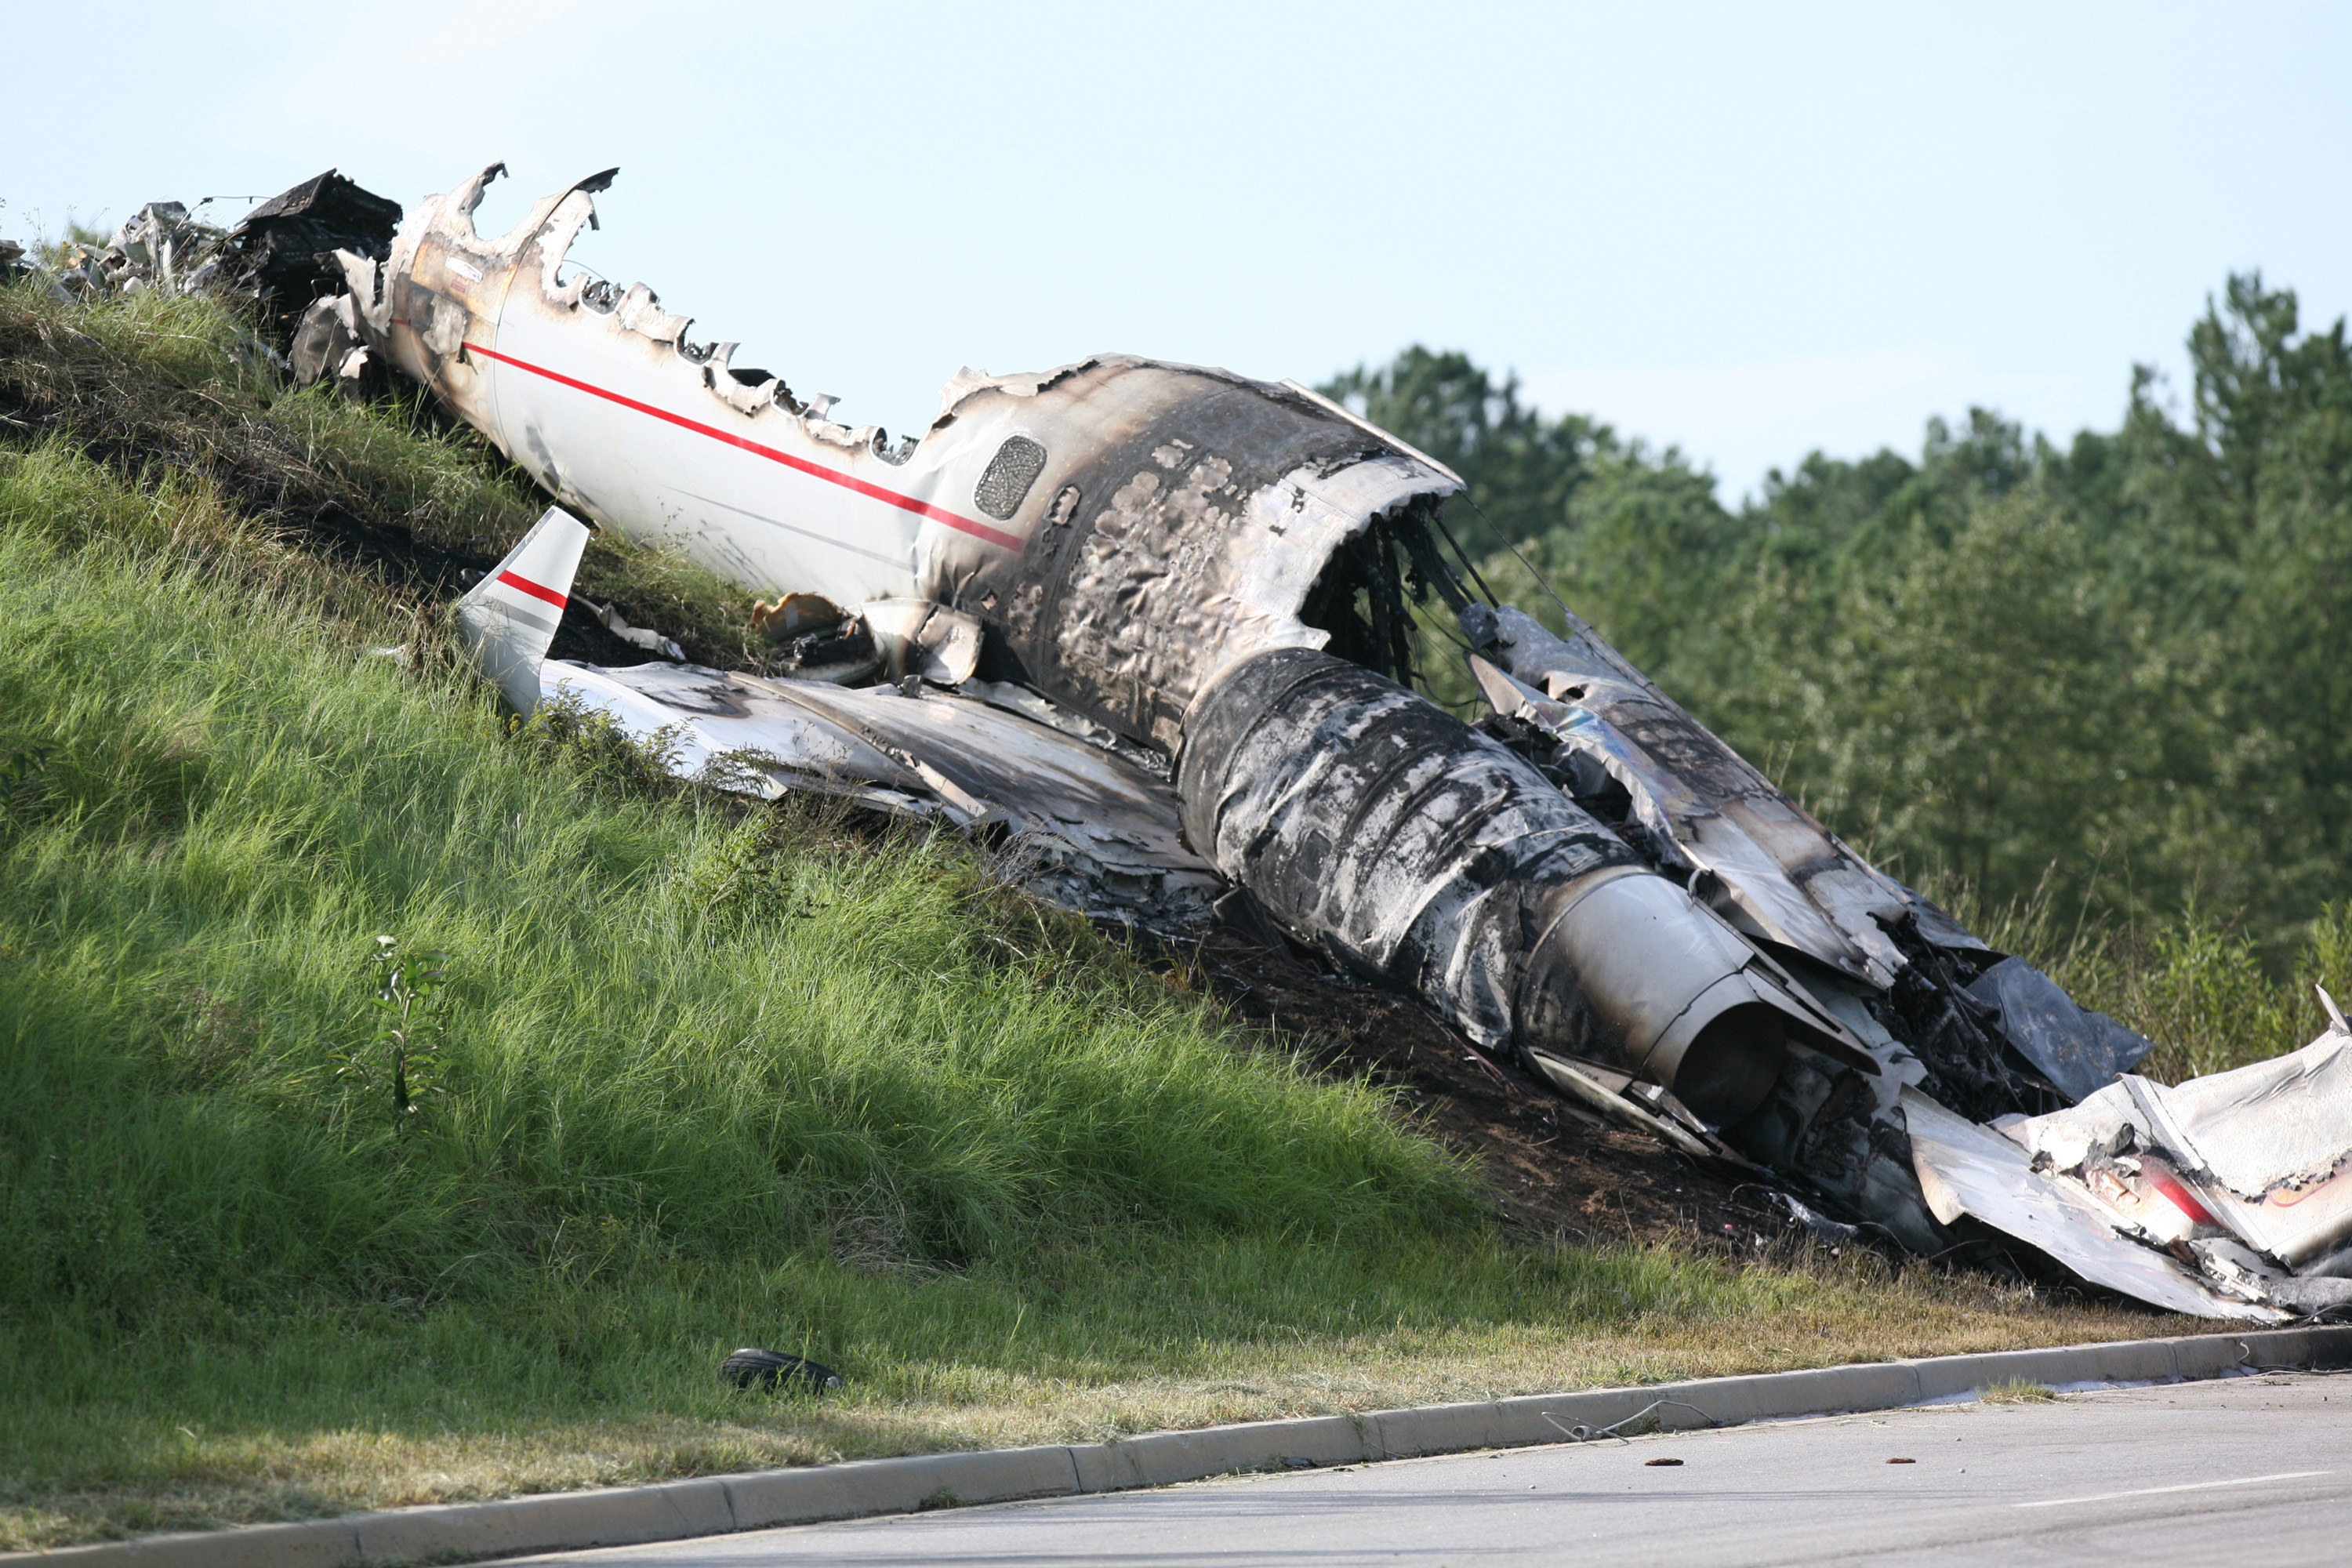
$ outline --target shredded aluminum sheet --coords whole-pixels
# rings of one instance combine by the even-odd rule
[[[2012,956],[1994,965],[1967,988],[1969,994],[1996,1011],[2011,1043],[2069,1100],[2080,1102],[2135,1066],[2153,1049],[2153,1043],[2104,1014],[2084,1011],[2045,974]]]
[[[2326,1179],[2352,1157],[2352,1037],[2331,1031],[2294,1053],[2169,1087],[2149,1086],[2174,1127],[2186,1137],[2201,1165],[2240,1195],[2258,1199],[2284,1185],[2304,1186]]]
[[[2165,1309],[2210,1318],[2278,1322],[2288,1315],[2274,1309],[2227,1296],[2204,1283],[2165,1255],[2119,1235],[2086,1193],[2034,1171],[2024,1151],[1997,1131],[1959,1117],[1916,1090],[1904,1090],[1901,1100],[1918,1176],[1937,1219],[1948,1225],[1964,1214],[2036,1247],[2087,1280]]]
[[[793,790],[844,795],[882,810],[940,817],[963,827],[1001,826],[1009,837],[1003,858],[1015,879],[1067,907],[1179,927],[1202,921],[1225,884],[1181,838],[1175,798],[1164,781],[1097,746],[984,701],[934,689],[908,696],[896,685],[851,689],[820,682],[764,679],[691,666],[651,665],[615,668],[551,660],[541,672],[545,692],[611,715],[619,727],[665,757],[677,776],[770,799]]]

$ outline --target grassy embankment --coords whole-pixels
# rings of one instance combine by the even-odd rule
[[[0,447],[0,1546],[918,1449],[1022,1441],[1637,1379],[2175,1331],[2179,1322],[1847,1257],[1739,1268],[1670,1251],[1555,1247],[1497,1235],[1467,1171],[1365,1086],[1325,1081],[1132,966],[1088,930],[997,889],[955,839],[856,833],[815,812],[755,813],[648,782],[622,748],[553,726],[511,733],[398,596],[257,523],[237,441],[294,454],[329,481],[398,494],[421,531],[497,531],[531,509],[472,448],[381,411],[288,396],[236,364],[227,326],[185,303],[57,308],[17,291],[0,300],[13,395],[49,371],[20,363],[29,334],[72,326],[79,353],[153,394],[136,416],[186,439],[145,474],[54,437]],[[413,1117],[396,1116],[366,962],[380,933],[452,954]],[[722,1391],[715,1361],[743,1342],[803,1352],[846,1372],[850,1389],[820,1401]],[[645,595],[710,593],[663,562],[607,555],[598,569]]]

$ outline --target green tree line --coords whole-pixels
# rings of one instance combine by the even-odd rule
[[[2134,369],[2119,428],[2055,443],[1984,408],[1930,424],[1916,458],[1886,450],[1851,461],[1813,453],[1728,509],[1707,473],[1581,415],[1547,416],[1465,354],[1410,348],[1382,368],[1358,367],[1324,389],[1460,471],[1488,526],[1457,500],[1449,521],[1496,593],[1558,624],[1548,585],[1720,734],[1883,865],[1985,910],[2028,907],[2125,923],[2219,911],[2282,959],[2344,887],[2352,824],[2352,377],[2344,324],[2305,331],[2293,290],[2268,288],[2258,274],[2232,277],[2188,334],[2191,382],[2179,405],[2148,367]],[[1435,695],[1459,700],[1469,689],[1433,658]]]

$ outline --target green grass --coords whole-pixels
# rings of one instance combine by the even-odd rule
[[[1383,1247],[1320,1244],[1264,1234],[1189,1232],[1042,1247],[929,1277],[847,1268],[820,1252],[775,1249],[762,1260],[551,1273],[494,1294],[430,1305],[319,1298],[232,1312],[193,1300],[128,1327],[63,1309],[0,1334],[0,1549],[109,1536],[937,1449],[1084,1440],[1220,1421],[1349,1412],[1591,1386],[2198,1331],[2184,1320],[2054,1301],[1926,1268],[1894,1277],[1872,1258],[1778,1257],[1747,1269],[1675,1251],[1511,1247],[1488,1235],[1391,1237]],[[804,1352],[848,1373],[849,1389],[820,1399],[724,1391],[712,1374],[719,1356],[746,1342]]]
[[[1683,1371],[1759,1353],[1754,1325],[1819,1318],[1798,1360],[1888,1343],[1864,1288],[1672,1256],[1507,1247],[1480,1211],[1472,1173],[1362,1085],[1325,1081],[1137,970],[1086,928],[992,886],[961,842],[908,832],[857,837],[818,812],[759,813],[647,781],[639,758],[590,725],[504,723],[477,684],[428,655],[412,668],[364,650],[399,628],[311,561],[256,536],[199,481],[140,489],[54,445],[0,456],[0,752],[9,779],[0,828],[0,1490],[7,1544],[37,1545],[110,1531],[1326,1405],[1448,1389],[1622,1372],[1669,1343]],[[455,955],[435,1014],[446,1032],[414,1119],[395,1118],[374,1030],[367,958],[382,932]],[[739,1342],[798,1350],[847,1371],[856,1392],[823,1408],[723,1394],[712,1368]],[[1967,1336],[2132,1331],[2143,1318],[2035,1313],[2021,1300],[1950,1301],[1927,1290],[1905,1348]],[[1626,1345],[1563,1363],[1563,1348],[1614,1334]]]
[[[219,315],[166,300],[68,313],[16,291],[0,304],[0,384],[42,419],[97,444],[101,462],[60,436],[0,447],[0,1547],[740,1468],[1674,1376],[2179,1330],[2142,1312],[2048,1302],[1966,1278],[1790,1253],[1747,1268],[1685,1252],[1531,1246],[1496,1231],[1472,1171],[1362,1084],[1329,1081],[1138,968],[1087,927],[995,886],[960,839],[866,829],[817,809],[754,810],[660,783],[629,747],[562,714],[518,731],[440,651],[427,607],[308,552],[268,497],[342,493],[437,531],[519,527],[530,508],[477,449],[388,410],[288,398],[241,363]],[[394,1115],[366,962],[380,934],[454,955],[418,1116]],[[846,1394],[814,1402],[722,1391],[715,1362],[745,1342],[804,1352],[850,1374]],[[668,565],[622,558],[656,587]]]

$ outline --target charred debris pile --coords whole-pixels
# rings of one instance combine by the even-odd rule
[[[470,217],[497,165],[404,213],[329,174],[215,231],[167,204],[142,209],[102,252],[68,255],[36,279],[52,291],[223,292],[257,310],[286,375],[363,396],[407,388],[488,439],[551,504],[528,531],[430,574],[459,641],[511,709],[592,712],[653,743],[677,776],[759,798],[809,792],[985,832],[1011,880],[1184,954],[1243,1011],[1295,1026],[1337,1011],[1379,1021],[1318,1031],[1340,1060],[1378,1063],[1429,1097],[1437,1126],[1493,1152],[1530,1217],[1559,1223],[1638,1186],[1658,1211],[1727,1226],[1762,1212],[1924,1257],[1969,1250],[2201,1315],[2273,1321],[2352,1304],[2352,1036],[2341,1018],[2302,1052],[2168,1088],[2130,1071],[2151,1047],[1861,858],[1570,614],[1561,636],[1487,594],[1440,509],[1462,483],[1449,468],[1300,384],[1114,354],[1027,375],[958,375],[924,433],[894,440],[694,333],[648,287],[609,285],[566,261],[611,172],[548,196],[506,235],[478,235]],[[574,593],[599,533],[667,547],[751,601],[752,658],[645,627]],[[1417,618],[1444,624],[1490,711],[1468,724],[1414,691]]]

